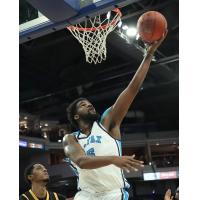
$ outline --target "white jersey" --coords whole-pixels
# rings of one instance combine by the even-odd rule
[[[76,164],[71,162],[73,166],[73,168],[77,170],[77,174],[79,178],[78,183],[78,189],[89,192],[94,193],[106,192],[117,189],[129,188],[130,186],[124,177],[123,171],[119,168],[114,165],[111,165],[95,169],[80,169]],[[75,137],[76,137],[78,142],[85,151],[86,155],[95,156],[121,156],[122,154],[121,141],[115,139],[108,134],[105,129],[101,123],[95,121],[92,126],[91,133],[87,136],[79,131],[74,133]]]

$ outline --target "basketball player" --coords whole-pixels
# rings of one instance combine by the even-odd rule
[[[174,198],[171,194],[171,189],[168,189],[165,194],[164,199],[165,200],[173,200]]]
[[[171,191],[171,189],[168,189],[165,194],[164,199],[165,200],[179,200],[179,187],[178,187],[175,192],[175,196],[176,197],[172,196]]]
[[[51,192],[47,190],[46,186],[49,181],[49,176],[47,170],[43,165],[39,164],[32,164],[26,168],[24,174],[26,182],[27,182],[31,185],[31,189],[20,196],[20,200],[66,200],[66,199],[63,195],[55,193],[56,192]]]
[[[161,40],[147,46],[147,51],[143,60],[136,73],[125,90],[121,93],[114,104],[105,111],[101,117],[99,115],[91,103],[86,98],[79,98],[70,104],[67,110],[68,114],[68,118],[72,125],[76,127],[79,131],[73,133],[63,137],[64,152],[69,159],[74,169],[79,177],[78,188],[80,190],[75,196],[74,200],[115,200],[128,199],[128,192],[126,191],[130,186],[124,177],[122,169],[128,172],[131,170],[137,171],[143,167],[143,162],[135,159],[134,156],[122,156],[120,125],[140,88],[146,76],[154,53],[164,39],[167,33],[161,38]]]

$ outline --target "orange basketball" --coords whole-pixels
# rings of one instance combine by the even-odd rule
[[[149,11],[140,16],[140,17],[137,23],[137,29],[139,34],[141,38],[144,42],[151,43],[158,40],[162,37],[165,32],[167,28],[167,22],[164,16],[160,13],[156,11]]]

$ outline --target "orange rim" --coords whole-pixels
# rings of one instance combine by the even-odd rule
[[[117,20],[113,20],[112,22],[101,26],[89,28],[84,28],[76,27],[72,25],[71,26],[67,26],[66,28],[73,31],[73,30],[84,31],[95,31],[100,29],[105,30],[108,26],[115,25],[117,22]],[[114,8],[116,9],[111,10],[120,16],[121,18],[122,14],[121,12],[118,8]]]

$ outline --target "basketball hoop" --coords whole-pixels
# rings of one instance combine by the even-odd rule
[[[86,62],[91,63],[97,64],[102,62],[102,60],[106,60],[106,39],[109,33],[113,31],[116,27],[118,23],[121,19],[122,14],[118,8],[116,8],[113,10],[108,12],[106,16],[104,15],[100,15],[93,17],[95,18],[90,18],[82,23],[66,27],[78,41],[82,44],[85,54],[86,58]]]

